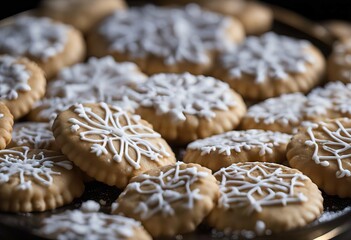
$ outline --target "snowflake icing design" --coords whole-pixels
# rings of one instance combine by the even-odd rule
[[[166,157],[170,155],[162,144],[155,144],[147,140],[160,138],[161,136],[150,128],[138,123],[140,117],[136,115],[130,117],[128,113],[124,111],[120,108],[115,106],[109,106],[105,103],[101,102],[100,107],[105,111],[105,116],[102,117],[95,113],[91,108],[83,106],[82,104],[76,104],[74,112],[78,114],[79,119],[74,118],[70,118],[69,121],[72,125],[71,128],[72,132],[78,132],[82,141],[86,141],[92,143],[90,151],[98,156],[111,153],[115,162],[121,162],[123,158],[132,166],[137,169],[139,169],[142,156],[144,156],[153,161],[157,161],[161,158]],[[129,152],[134,150],[135,157]],[[119,147],[118,147],[114,144],[119,144]]]
[[[231,208],[235,208],[246,207],[249,214],[253,212],[261,212],[264,206],[281,205],[285,206],[290,203],[298,203],[307,201],[307,197],[302,193],[295,192],[296,187],[304,186],[303,182],[308,178],[304,175],[299,173],[284,173],[282,169],[275,164],[266,163],[258,165],[257,163],[245,163],[243,164],[234,164],[226,168],[223,168],[214,174],[218,178],[220,178],[220,191],[219,206],[226,209]]]

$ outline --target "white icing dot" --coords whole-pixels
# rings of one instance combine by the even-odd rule
[[[255,232],[259,235],[263,235],[265,232],[266,228],[266,224],[262,221],[258,220],[256,223],[255,228]]]
[[[82,204],[80,208],[83,212],[98,212],[100,210],[100,206],[99,203],[96,202],[92,200],[89,200],[83,203]]]

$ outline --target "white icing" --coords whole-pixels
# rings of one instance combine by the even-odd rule
[[[210,50],[221,50],[231,49],[233,45],[226,35],[226,31],[229,26],[231,19],[218,14],[203,10],[198,6],[194,4],[190,4],[183,8],[164,8],[151,5],[146,5],[142,7],[134,7],[127,10],[117,11],[100,24],[99,31],[108,41],[110,50],[128,53],[134,58],[144,57],[151,55],[160,57],[164,59],[165,64],[174,64],[183,61],[187,61],[195,63],[205,64],[210,62],[209,53]]]
[[[148,140],[160,138],[161,136],[150,128],[139,123],[140,117],[135,115],[131,117],[125,111],[118,107],[114,106],[109,106],[105,103],[100,103],[100,107],[104,112],[104,116],[100,116],[90,108],[85,107],[81,104],[76,104],[74,112],[77,114],[77,118],[71,118],[68,120],[72,125],[71,130],[77,132],[80,136],[81,140],[91,143],[91,152],[96,154],[98,156],[109,154],[113,155],[113,160],[118,163],[125,159],[134,169],[139,169],[143,156],[152,161],[157,161],[162,158],[170,155],[166,150],[164,145],[160,143],[153,143]]]
[[[350,68],[351,64],[351,41],[346,41],[338,42],[334,45],[333,58],[334,62],[341,67],[340,69],[341,73],[340,71],[342,77],[351,81],[351,72]]]
[[[164,172],[161,171],[158,176],[154,176],[143,174],[138,176],[138,181],[128,184],[121,196],[125,195],[130,191],[136,192],[147,197],[144,201],[140,201],[138,206],[134,210],[135,214],[140,214],[141,219],[148,219],[158,213],[160,213],[165,216],[171,216],[175,214],[174,203],[186,209],[193,209],[195,200],[201,200],[202,196],[199,188],[192,189],[192,185],[201,178],[208,176],[208,173],[200,171],[195,167],[181,169],[180,166],[185,163],[180,162],[176,162],[175,166]]]
[[[195,76],[188,73],[182,74],[156,74],[143,84],[137,85],[134,90],[130,89],[127,93],[129,99],[144,107],[151,107],[155,108],[157,114],[169,114],[174,122],[186,120],[186,114],[193,115],[209,119],[216,117],[215,110],[224,111],[237,104],[233,93],[228,84],[214,78],[198,75],[200,76]]]
[[[266,154],[273,154],[273,148],[282,144],[287,144],[292,136],[287,134],[277,132],[267,131],[261,130],[251,129],[246,131],[234,131],[228,132],[203,139],[198,140],[193,142],[189,144],[187,148],[201,151],[201,155],[205,155],[215,151],[219,153],[225,155],[230,156],[232,151],[239,153],[243,151],[255,149],[259,149],[259,155],[262,156]]]
[[[27,92],[31,90],[31,88],[28,82],[30,78],[30,73],[26,69],[24,65],[17,63],[17,59],[10,56],[0,56],[0,100],[12,100],[17,99],[20,92]]]
[[[311,127],[306,130],[310,138],[310,140],[305,141],[305,144],[309,146],[314,146],[314,150],[313,154],[312,159],[315,163],[324,167],[328,167],[330,165],[330,161],[336,162],[337,167],[336,176],[337,178],[350,177],[351,173],[349,169],[345,169],[349,164],[343,161],[345,159],[349,159],[351,156],[350,152],[351,148],[351,128],[346,128],[339,120],[335,120],[335,124],[338,126],[337,130],[331,130],[327,128],[326,123],[322,122],[319,123],[323,131],[327,136],[319,138],[315,135],[313,130]],[[320,149],[323,151],[321,153]]]
[[[0,51],[13,55],[19,56],[28,55],[38,58],[45,61],[63,51],[67,40],[68,26],[54,22],[48,18],[42,17],[23,16],[15,19],[15,20],[12,24],[4,26],[0,28],[0,39],[3,39],[0,43]]]
[[[256,222],[255,228],[255,232],[259,235],[263,235],[265,233],[266,229],[266,224],[262,221],[260,220]]]
[[[221,61],[223,64],[229,71],[234,80],[240,80],[243,74],[254,75],[256,83],[263,83],[269,79],[280,80],[286,80],[290,73],[304,73],[307,69],[307,65],[314,64],[314,58],[312,54],[308,52],[308,48],[312,45],[308,41],[304,41],[289,37],[276,34],[272,32],[270,32],[258,37],[252,36],[247,38],[244,43],[240,45],[233,51],[225,54],[221,57]]]
[[[299,173],[284,173],[282,169],[277,164],[265,163],[246,163],[241,165],[233,164],[227,168],[223,168],[214,174],[216,177],[220,177],[220,197],[218,203],[221,208],[230,209],[241,207],[247,208],[248,213],[261,212],[265,206],[280,205],[284,206],[290,203],[299,203],[307,201],[307,197],[303,193],[296,191],[296,187],[304,186],[303,182],[308,178],[304,175]]]
[[[35,149],[47,149],[55,140],[51,128],[51,124],[47,123],[25,122],[23,123],[16,123],[13,130],[12,135],[12,141],[16,143],[17,146],[23,146],[28,144]]]
[[[4,117],[4,114],[0,113],[0,119]]]
[[[32,185],[32,178],[38,183],[44,186],[49,187],[53,183],[53,179],[52,175],[60,175],[61,173],[57,171],[52,170],[53,167],[60,167],[70,170],[74,167],[71,162],[67,160],[57,161],[57,159],[62,159],[62,155],[52,156],[45,156],[45,152],[40,152],[30,157],[29,155],[31,150],[27,147],[23,147],[22,151],[17,150],[9,149],[0,150],[0,184],[10,182],[12,177],[19,176],[19,183],[16,187],[21,190],[26,190],[31,189]]]
[[[100,209],[100,204],[92,200],[88,200],[88,201],[82,203],[81,207],[80,209],[84,212],[98,212]]]

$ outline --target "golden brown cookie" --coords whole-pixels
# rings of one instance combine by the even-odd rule
[[[4,104],[0,102],[0,150],[5,148],[10,142],[12,137],[11,132],[12,134],[13,126],[14,122],[13,117],[8,108]]]
[[[210,169],[215,172],[223,167],[227,167],[234,163],[243,162],[251,162],[253,161],[283,163],[286,159],[286,147],[291,137],[291,135],[276,132],[253,129],[243,131],[232,131],[217,135],[208,138],[197,140],[189,144],[188,143],[184,157],[184,162],[191,163],[197,163]]]
[[[348,118],[339,118],[339,119],[320,121],[316,126],[305,129],[301,129],[292,139],[287,148],[287,158],[291,166],[298,169],[311,178],[313,182],[317,184],[323,191],[329,195],[336,195],[343,198],[347,197],[351,197],[350,183],[351,181],[351,156],[351,120]]]
[[[121,214],[141,221],[145,228],[153,237],[166,236],[175,236],[175,235],[194,231],[213,208],[218,196],[218,185],[210,170],[197,164],[185,164],[181,162],[160,168],[148,171],[132,179],[117,200],[117,208],[113,210],[113,214]]]
[[[328,59],[328,80],[331,81],[341,81],[345,83],[351,83],[351,40],[347,39],[344,39],[346,40],[336,42],[333,47],[333,50],[331,54]]]
[[[62,68],[84,60],[86,51],[85,42],[81,33],[73,27],[59,23],[45,17],[23,16],[19,16],[14,18],[11,23],[0,27],[0,39],[3,39],[0,43],[0,53],[18,56],[24,56],[37,63],[43,70],[47,79],[51,79]]]
[[[1,55],[0,58],[0,101],[6,105],[15,119],[19,119],[28,113],[36,102],[45,95],[46,79],[42,70],[38,66],[38,65],[26,58],[20,57],[13,57],[9,55]]]
[[[174,154],[166,141],[161,138],[160,134],[154,131],[149,123],[143,120],[137,115],[131,115],[118,107],[101,102],[93,104],[75,104],[68,109],[60,113],[56,119],[52,128],[56,141],[62,152],[84,172],[89,176],[106,184],[124,188],[132,177],[140,174],[145,171],[176,162]]]
[[[271,163],[250,162],[248,163],[238,163],[222,169],[214,174],[217,179],[220,183],[220,196],[217,205],[210,214],[207,220],[209,225],[219,230],[232,231],[252,231],[258,235],[268,235],[298,228],[306,225],[319,217],[323,211],[323,198],[321,193],[317,186],[306,176],[299,171],[279,164]]]
[[[341,40],[346,39],[351,37],[351,23],[347,21],[341,20],[327,20],[322,23],[325,28],[338,40]]]
[[[33,151],[27,147],[19,147],[8,149],[0,150],[0,210],[7,212],[30,212],[43,211],[57,208],[70,203],[76,198],[81,196],[84,190],[84,186],[80,172],[74,166],[65,156],[58,152],[39,149]]]

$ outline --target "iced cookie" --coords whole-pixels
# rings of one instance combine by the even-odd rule
[[[19,119],[28,113],[34,105],[34,103],[43,97],[45,93],[46,79],[42,70],[38,66],[38,65],[26,58],[20,57],[19,58],[8,55],[0,55],[0,101],[6,105],[15,119]]]
[[[14,122],[13,117],[8,108],[4,104],[0,102],[0,150],[5,148],[10,142],[12,137],[11,132],[12,134],[13,126]]]
[[[0,151],[0,210],[7,212],[30,212],[43,211],[57,208],[72,202],[76,198],[81,196],[84,190],[84,186],[80,173],[66,157],[58,152],[38,149],[33,151],[27,147],[19,147],[17,148],[5,149]]]
[[[134,239],[141,240],[152,240],[151,236],[145,231],[140,222],[136,221],[133,219],[118,215],[112,215],[100,212],[99,213],[100,205],[93,201],[90,200],[83,203],[80,209],[72,210],[68,210],[58,214],[54,214],[42,220],[40,228],[35,231],[37,235],[50,239],[94,239],[109,240],[107,239],[130,240]]]
[[[211,211],[218,196],[218,185],[210,170],[197,164],[185,164],[180,161],[175,164],[148,171],[132,179],[125,189],[117,199],[117,208],[112,211],[116,214],[121,214],[141,221],[145,228],[153,237],[166,236],[175,236],[175,235],[194,231],[196,228]]]
[[[351,151],[351,120],[347,118],[339,118],[339,119],[320,121],[315,127],[310,127],[306,129],[302,129],[295,135],[293,137],[287,148],[287,157],[290,165],[293,167],[298,169],[311,178],[313,182],[317,184],[323,191],[329,195],[336,195],[343,198],[347,197],[351,197],[351,191],[350,187],[351,179],[351,159],[350,155]]]
[[[96,23],[116,10],[126,8],[126,3],[122,0],[42,0],[39,7],[39,11],[40,15],[49,17],[56,20],[73,26],[84,33],[91,29]]]
[[[320,50],[305,40],[300,40],[270,32],[258,37],[253,36],[249,37],[233,51],[221,54],[214,68],[212,75],[230,84],[231,87],[246,99],[257,101],[279,96],[283,94],[298,92],[306,93],[321,82],[325,71],[325,60]]]
[[[132,177],[138,175],[148,170],[176,162],[174,154],[166,141],[161,138],[160,134],[154,131],[149,123],[143,120],[137,115],[131,115],[120,108],[115,106],[108,105],[104,102],[92,104],[76,104],[72,106],[67,110],[60,113],[57,117],[52,128],[56,141],[62,152],[84,172],[89,176],[109,185],[113,185],[123,189]]]
[[[0,43],[0,53],[27,57],[38,64],[44,71],[47,79],[51,79],[61,68],[71,65],[84,60],[85,56],[85,43],[82,34],[72,27],[56,22],[44,17],[22,16],[13,18],[15,20],[9,24],[0,27],[0,39],[3,39]]]
[[[258,161],[263,162],[272,162],[281,163],[286,160],[286,147],[291,137],[291,135],[276,132],[253,129],[245,131],[232,131],[210,137],[205,139],[201,139],[193,142],[188,145],[184,157],[184,162],[191,163],[189,162],[197,163],[210,169],[215,172],[223,167],[227,167],[234,163]]]
[[[219,230],[231,231],[242,230],[253,231],[258,235],[272,234],[302,227],[316,219],[322,214],[323,208],[323,198],[321,193],[317,186],[306,176],[299,171],[279,164],[271,163],[249,162],[251,163],[238,163],[222,169],[214,174],[217,179],[220,183],[220,194],[218,202],[216,206],[209,216],[207,221],[209,225]]]
[[[107,55],[112,55],[118,62],[127,61],[131,61],[136,63],[144,73],[151,74],[165,72],[172,72],[176,73],[189,72],[196,74],[200,74],[204,73],[211,67],[216,53],[233,48],[234,43],[240,42],[244,37],[244,31],[241,23],[231,18],[207,11],[201,9],[199,6],[193,4],[180,8],[164,8],[151,5],[146,5],[142,7],[134,7],[128,10],[122,10],[118,11],[106,18],[96,26],[93,30],[89,32],[87,40],[89,55],[99,57]]]
[[[333,50],[331,54],[328,59],[328,77],[329,81],[341,81],[345,83],[351,83],[351,40],[344,39],[346,40],[336,42],[333,47]]]
[[[152,76],[143,84],[136,85],[135,89],[125,92],[130,100],[135,102],[136,112],[153,125],[154,129],[162,135],[166,140],[176,144],[185,144],[197,139],[207,137],[234,129],[239,123],[242,117],[246,112],[246,106],[241,96],[231,89],[229,85],[217,79],[200,75],[196,76],[188,73],[182,74],[157,74]]]

